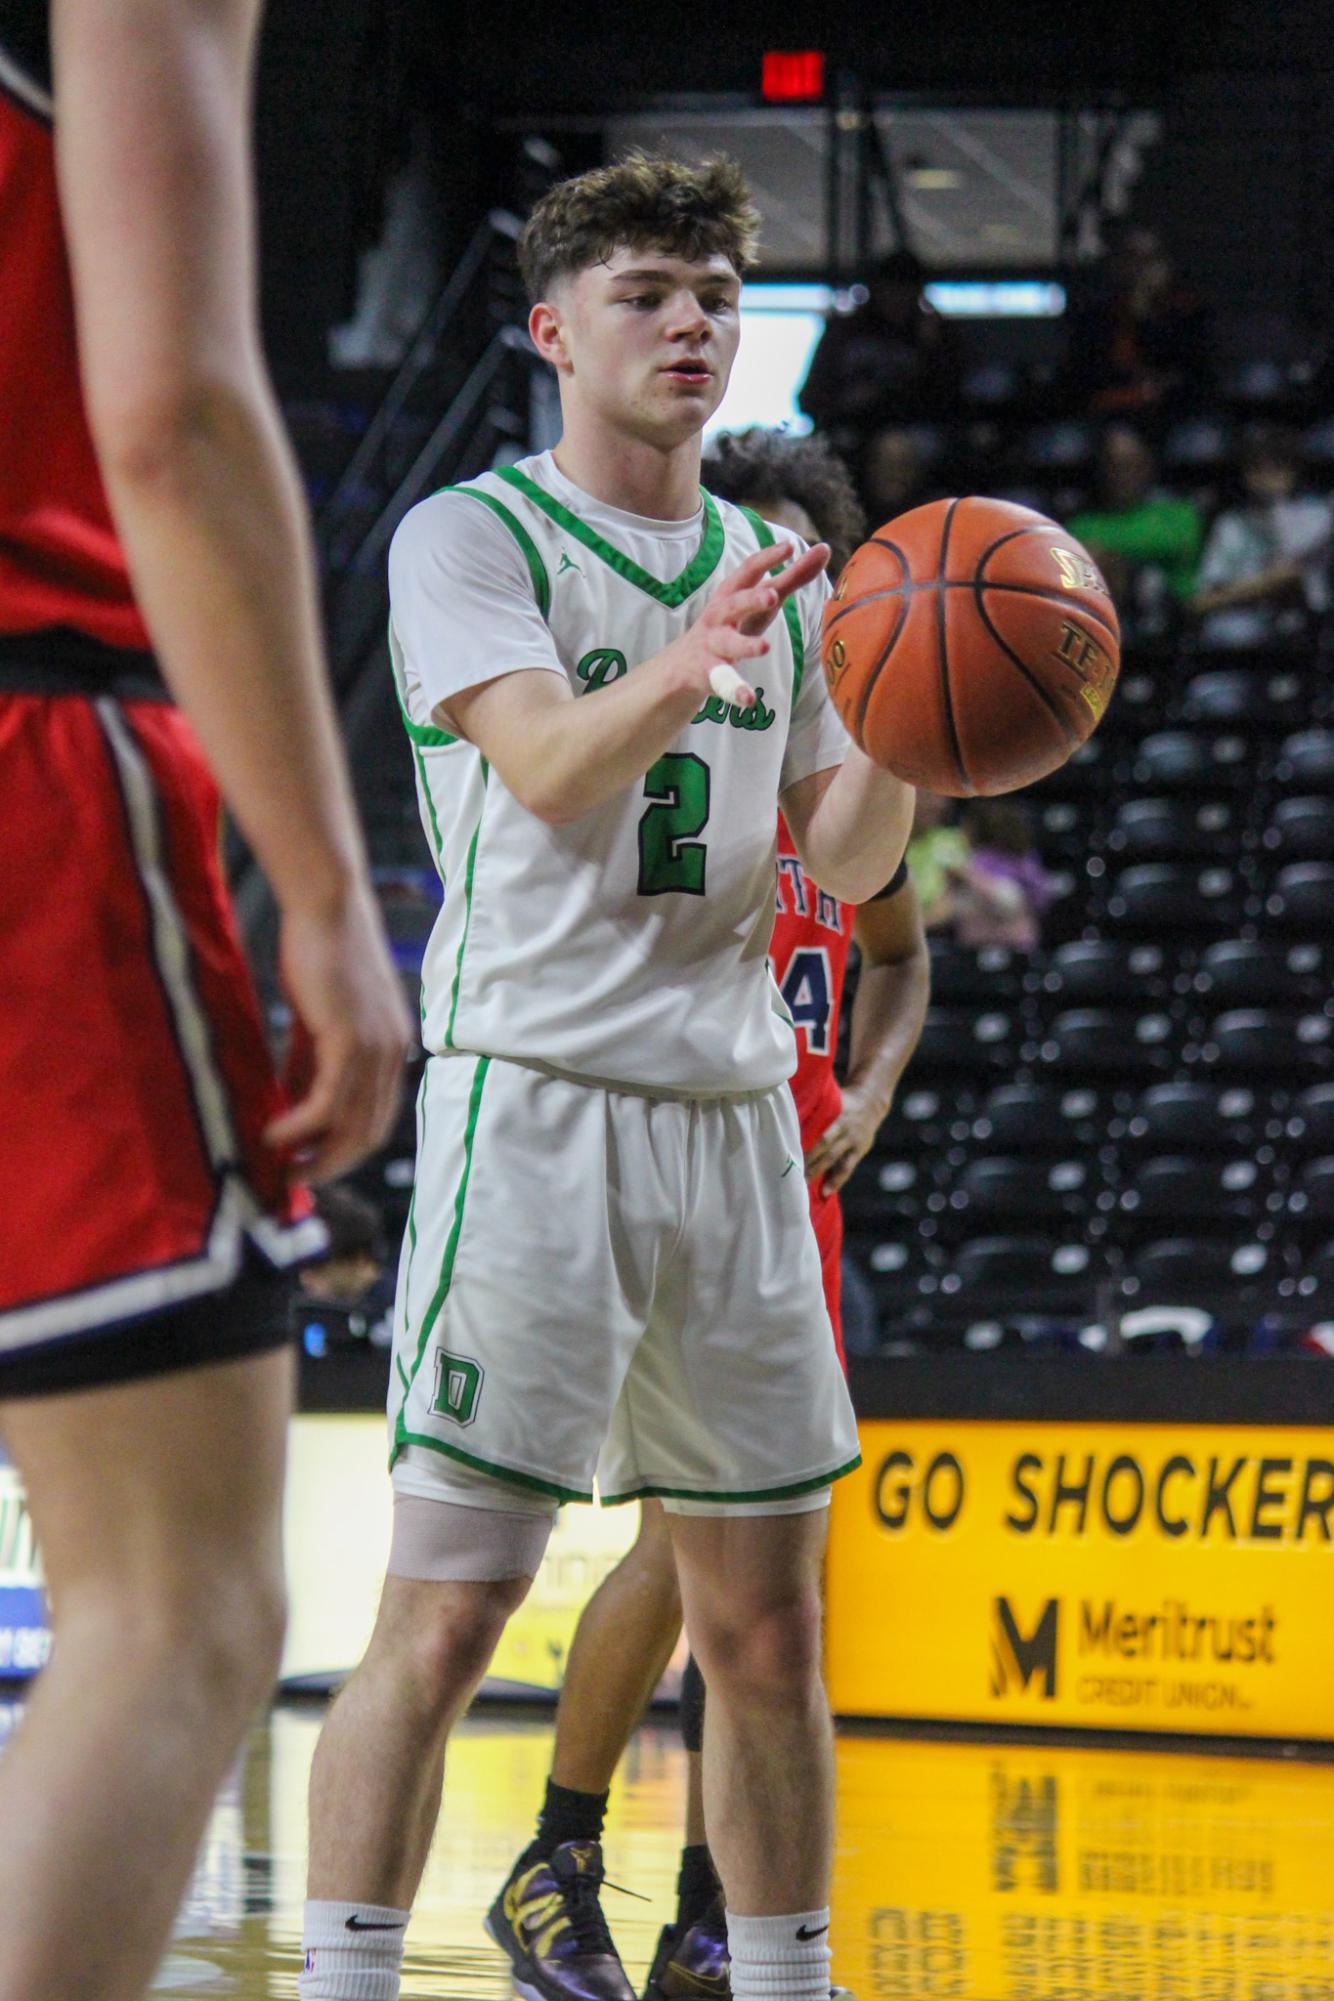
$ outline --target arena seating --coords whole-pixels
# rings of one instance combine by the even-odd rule
[[[1105,1348],[1108,1327],[1127,1328],[1124,1351],[1296,1350],[1308,1326],[1334,1310],[1334,699],[1325,659],[1312,656],[1217,661],[1201,655],[1128,662],[1116,703],[1089,749],[1029,794],[1044,858],[1059,880],[1042,951],[968,953],[945,941],[933,947],[933,998],[925,1032],[892,1114],[845,1196],[849,1245],[876,1293],[887,1350],[1014,1347],[1047,1355]],[[1078,439],[1050,436],[1045,449],[1075,455]]]

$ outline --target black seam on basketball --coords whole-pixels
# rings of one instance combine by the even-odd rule
[[[911,580],[911,567],[901,547],[892,540],[879,536],[873,536],[868,539],[872,545],[889,550],[896,556],[902,566],[905,579]]]
[[[1023,535],[1048,530],[1061,533],[1060,525],[1044,518],[1007,531],[984,548],[976,560],[975,575],[981,572],[992,555],[1005,544]]]
[[[843,605],[826,620],[830,628],[851,612],[863,605],[888,598],[911,596],[914,592],[937,590],[973,590],[978,587],[976,579],[946,579],[942,584],[933,579],[922,583],[909,583],[865,593]],[[1119,643],[1119,629],[1081,600],[1074,600],[1063,592],[1026,584],[1001,582],[986,578],[982,585],[984,589],[1033,596],[1043,600],[1068,606],[1072,612],[1079,612],[1097,622]]]
[[[832,628],[844,617],[853,611],[867,604],[893,597],[904,597],[911,594],[914,586],[909,584],[905,586],[893,587],[866,593],[846,604],[842,605],[826,618],[826,629]]]
[[[950,502],[942,527],[937,578],[937,622],[940,686],[952,755],[961,780],[970,792],[975,790],[963,759],[956,723],[950,680],[946,633],[945,594],[947,555],[951,524],[960,502],[956,499]]]
[[[1050,590],[1028,584],[999,582],[991,579],[983,579],[981,587],[985,589],[1027,595],[1067,606],[1072,612],[1076,611],[1098,623],[1119,643],[1119,630],[1113,623],[1081,600],[1073,600],[1069,594],[1054,588]],[[966,589],[974,587],[970,584],[965,584]]]
[[[907,619],[911,601],[910,595],[904,595],[896,620],[883,651],[865,678],[863,694],[852,733],[860,744],[862,738],[867,711],[880,674],[885,667],[901,634]]]
[[[974,583],[975,607],[979,616],[996,643],[1016,667],[1060,725],[1065,736],[1072,749],[1077,748],[1084,740],[1072,727],[1059,706],[1022,659],[1008,644],[990,617],[984,602],[985,584],[979,581]]]

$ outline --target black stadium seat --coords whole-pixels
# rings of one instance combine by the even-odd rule
[[[1264,1131],[1268,1101],[1243,1085],[1222,1086],[1195,1080],[1173,1081],[1150,1085],[1137,1101],[1126,1124],[1123,1143],[1151,1152],[1210,1152],[1231,1154],[1256,1147]]]
[[[1156,999],[1165,991],[1166,963],[1162,945],[1127,943],[1111,939],[1072,940],[1053,951],[1041,980],[1041,992],[1067,1005],[1118,1005]]]
[[[1004,1234],[966,1240],[957,1247],[939,1281],[940,1304],[966,1306],[975,1311],[979,1302],[985,1302],[989,1309],[1016,1300],[1030,1313],[1079,1308],[1090,1310],[1097,1269],[1094,1252],[1082,1241],[1065,1242],[1048,1235]]]
[[[1107,852],[1128,862],[1165,861],[1209,857],[1228,858],[1238,853],[1241,843],[1241,806],[1235,801],[1169,797],[1127,799],[1119,807],[1107,838]]]
[[[980,1105],[969,1132],[969,1145],[979,1151],[993,1150],[1046,1156],[1069,1153],[1079,1148],[1092,1151],[1105,1128],[1108,1112],[1100,1094],[1090,1088],[1024,1081],[997,1085]]]
[[[947,943],[939,945],[933,943],[931,953],[931,994],[933,1002],[943,1005],[993,1008],[1016,998],[1020,990],[1022,958],[1008,949],[997,947],[969,950]]]
[[[1263,848],[1287,860],[1334,860],[1334,799],[1320,796],[1299,796],[1279,799],[1262,838]]]
[[[1260,1164],[1249,1154],[1233,1158],[1182,1154],[1152,1156],[1140,1162],[1118,1193],[1113,1232],[1130,1229],[1141,1235],[1147,1228],[1160,1235],[1165,1223],[1179,1221],[1195,1227],[1239,1226],[1252,1231],[1263,1221],[1268,1182]]]
[[[1221,726],[1291,728],[1309,713],[1305,679],[1290,670],[1265,671],[1229,666],[1198,674],[1189,681],[1182,696],[1181,711],[1182,720]]]
[[[1210,944],[1201,955],[1194,979],[1194,989],[1211,1009],[1234,1007],[1317,1004],[1329,986],[1325,949],[1312,943],[1297,943],[1272,937],[1260,939],[1229,939]]]
[[[1264,920],[1266,927],[1276,927],[1314,937],[1328,936],[1334,928],[1334,861],[1309,860],[1292,863],[1281,869],[1270,883],[1264,902]]]
[[[1334,730],[1314,728],[1295,733],[1283,741],[1275,771],[1276,780],[1287,790],[1334,791]]]
[[[1038,1062],[1042,1067],[1072,1078],[1087,1075],[1141,1079],[1162,1073],[1169,1065],[1172,1053],[1170,1017],[1158,1010],[1142,1015],[1100,1007],[1066,1010],[1055,1017],[1038,1048]]]
[[[991,1155],[970,1157],[936,1199],[943,1204],[942,1227],[952,1235],[961,1224],[969,1230],[1023,1222],[1065,1231],[1079,1224],[1091,1208],[1097,1180],[1096,1164],[1087,1155],[1039,1162],[1019,1155]]]
[[[1143,739],[1131,769],[1135,786],[1150,791],[1213,791],[1243,784],[1253,768],[1253,749],[1243,734],[1216,734],[1206,731],[1164,730]]]
[[[1170,473],[1198,476],[1214,474],[1229,457],[1234,445],[1234,427],[1229,419],[1218,414],[1201,413],[1179,420],[1169,429],[1163,442],[1163,466]]]
[[[1301,1014],[1264,1008],[1227,1011],[1208,1024],[1198,1050],[1198,1060],[1208,1068],[1240,1076],[1262,1073],[1278,1078],[1307,1080],[1330,1069],[1334,1023],[1324,1014]]]
[[[1128,1261],[1122,1285],[1123,1295],[1138,1305],[1151,1303],[1194,1303],[1203,1299],[1234,1303],[1238,1294],[1272,1284],[1282,1267],[1281,1255],[1271,1246],[1244,1235],[1183,1234],[1147,1242]]]
[[[1019,1029],[1018,1019],[1006,1011],[933,1006],[928,1009],[921,1036],[907,1075],[949,1072],[977,1072],[1013,1066]]]
[[[1243,885],[1234,869],[1214,863],[1204,867],[1166,862],[1136,864],[1119,872],[1110,886],[1106,907],[1107,922],[1119,931],[1147,935],[1235,929],[1244,909]]]

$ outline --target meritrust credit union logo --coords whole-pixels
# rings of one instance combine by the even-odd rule
[[[1055,1701],[1058,1690],[1060,1603],[1055,1599],[1048,1600],[1034,1623],[1022,1626],[1009,1599],[1002,1596],[993,1601],[991,1694],[994,1698],[1025,1692],[1036,1685],[1036,1691],[1044,1700]]]

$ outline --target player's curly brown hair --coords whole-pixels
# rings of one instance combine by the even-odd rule
[[[822,438],[814,436],[795,437],[781,430],[755,426],[739,433],[721,433],[712,441],[701,465],[701,482],[706,489],[724,499],[750,506],[762,514],[766,504],[789,499],[805,511],[831,549],[829,572],[835,578],[866,534],[866,520],[847,467]]]
[[[741,275],[754,264],[760,220],[739,165],[722,154],[692,164],[637,152],[620,161],[559,182],[537,203],[519,238],[518,253],[523,280],[533,303],[547,296],[554,281],[606,260],[620,247],[634,247],[697,260],[721,253]]]

